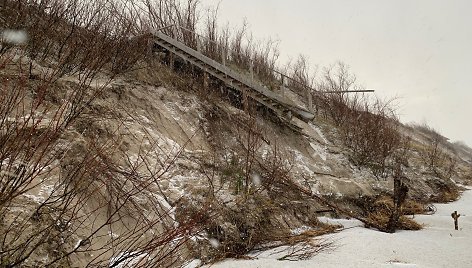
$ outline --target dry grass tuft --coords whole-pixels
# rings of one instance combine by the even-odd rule
[[[393,198],[386,196],[379,196],[377,200],[372,203],[369,209],[367,216],[367,220],[373,223],[381,228],[387,229],[391,216],[394,211],[394,207]],[[397,227],[397,229],[406,230],[419,230],[423,228],[423,226],[412,219],[403,215],[419,214],[424,213],[425,209],[423,205],[417,202],[411,200],[407,200],[401,209],[403,216],[400,216]]]
[[[292,245],[306,241],[311,239],[311,238],[335,232],[341,228],[343,227],[339,225],[322,225],[319,229],[309,230],[305,231],[298,235],[294,235],[289,237],[283,241],[287,244]]]
[[[423,203],[419,202],[415,200],[406,200],[402,207],[403,214],[406,215],[410,215],[423,214],[427,212],[427,206]]]
[[[410,218],[405,216],[401,216],[399,222],[399,224],[403,230],[419,230],[423,229],[424,225],[417,222]]]
[[[386,229],[387,229],[389,221],[390,221],[390,213],[385,211],[378,211],[380,212],[369,213],[367,218],[370,222],[374,223],[381,228]],[[397,227],[397,229],[406,230],[420,230],[424,227],[423,226],[412,219],[405,216],[400,216]]]
[[[428,184],[434,191],[437,194],[430,197],[430,202],[439,203],[446,203],[456,201],[461,196],[461,192],[459,188],[455,185],[451,183],[447,183],[444,181],[437,179],[439,180],[433,180],[427,181]]]

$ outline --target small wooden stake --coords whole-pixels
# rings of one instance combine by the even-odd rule
[[[455,230],[458,230],[458,219],[460,216],[460,214],[457,214],[457,211],[453,211],[455,212],[451,214],[451,216],[454,220]]]

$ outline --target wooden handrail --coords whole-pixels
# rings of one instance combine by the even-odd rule
[[[376,92],[373,90],[353,90],[331,91],[323,91],[317,90],[300,82],[293,78],[275,69],[271,68],[269,68],[269,70],[286,78],[298,84],[308,90],[317,94],[330,94],[353,93],[371,93]],[[187,32],[192,33],[205,40],[214,44],[218,46],[220,45],[219,43],[208,38],[194,31],[179,25],[173,24],[171,25],[165,26],[156,30],[156,31],[160,31],[171,27],[176,27],[181,29]],[[231,51],[237,54],[239,56],[244,56],[243,54],[233,51]],[[250,59],[250,60],[253,65],[254,60]]]
[[[274,101],[285,108],[279,111],[283,113],[279,114],[283,116],[284,110],[289,111],[295,116],[304,121],[308,121],[314,119],[314,114],[307,110],[294,104],[288,99],[272,91],[257,83],[253,80],[242,74],[218,62],[195,50],[180,41],[173,38],[163,33],[157,32],[155,36],[158,40],[165,41],[160,45],[178,56],[209,73],[242,92],[244,91],[238,86],[233,84],[232,80],[237,81],[246,87],[251,89],[256,95],[251,96],[256,100],[267,107],[273,107],[268,100]],[[196,59],[199,61],[192,60],[192,58]],[[171,48],[177,48],[177,51]],[[272,108],[277,110],[279,108]]]

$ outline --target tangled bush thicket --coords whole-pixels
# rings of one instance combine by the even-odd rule
[[[168,162],[149,170],[149,151],[141,148],[134,162],[116,134],[123,130],[124,118],[116,112],[99,113],[96,101],[106,93],[107,86],[119,75],[132,69],[137,62],[145,59],[148,52],[148,37],[139,35],[147,32],[144,20],[139,23],[135,13],[128,12],[116,1],[5,0],[0,2],[0,29],[23,29],[28,38],[23,43],[12,43],[2,35],[0,48],[0,267],[24,266],[67,267],[72,265],[112,267],[138,263],[142,266],[180,265],[186,260],[180,249],[197,225],[198,217],[174,226],[171,209],[155,192],[156,183],[174,162]],[[156,147],[157,142],[148,135],[142,139],[149,140],[153,154],[169,154]],[[117,128],[107,126],[97,127],[96,123],[105,118]],[[177,17],[179,9],[171,11],[173,18]]]
[[[341,63],[339,63],[333,67],[326,69],[322,79],[317,86],[320,92],[329,92],[328,94],[320,95],[320,105],[325,115],[329,117],[339,129],[341,138],[344,144],[351,151],[351,161],[357,165],[369,167],[376,176],[384,176],[391,175],[395,164],[395,154],[403,149],[402,146],[408,146],[407,138],[402,136],[398,130],[399,122],[394,110],[393,110],[391,101],[383,102],[377,98],[371,98],[355,93],[348,93],[347,91],[360,89],[356,85],[356,77],[349,73],[348,67]]]
[[[418,130],[425,135],[426,143],[423,149],[420,154],[425,164],[430,172],[439,178],[445,180],[449,180],[456,172],[457,161],[456,156],[456,150],[453,145],[449,143],[448,139],[440,134],[439,132],[425,124],[421,125],[414,125],[413,127]]]

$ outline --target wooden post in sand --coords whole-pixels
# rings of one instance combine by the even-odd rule
[[[454,220],[455,230],[458,230],[458,219],[460,216],[460,214],[457,214],[457,211],[454,211],[451,215],[451,216]]]

